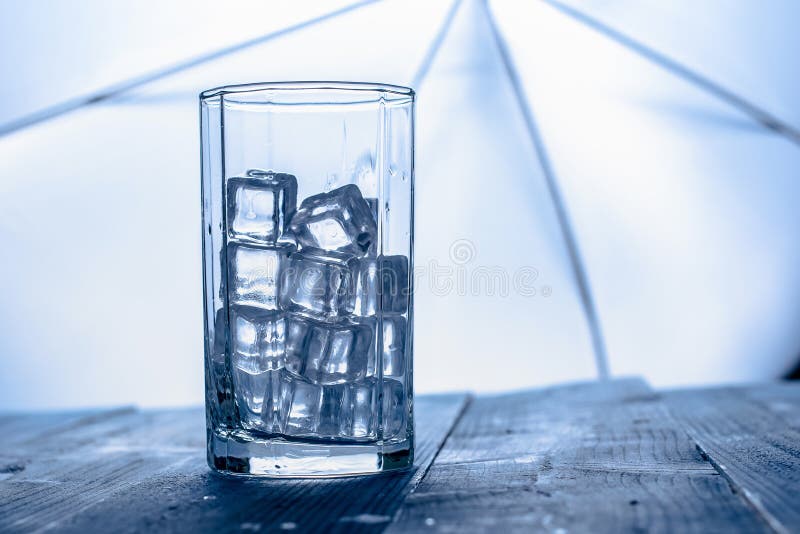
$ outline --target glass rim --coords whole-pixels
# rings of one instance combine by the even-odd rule
[[[247,94],[266,92],[278,92],[287,94],[303,92],[317,92],[321,94],[341,94],[349,92],[356,93],[389,96],[388,100],[405,99],[415,100],[415,92],[411,87],[390,84],[366,82],[320,81],[284,81],[282,82],[262,82],[226,85],[216,87],[202,91],[199,95],[200,102],[226,97],[226,95]],[[338,100],[337,103],[347,103]]]

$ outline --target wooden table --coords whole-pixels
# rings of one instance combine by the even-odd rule
[[[204,459],[204,418],[202,409],[140,411],[130,408],[105,411],[0,415],[0,531],[113,532],[272,532],[276,531],[503,532],[691,531],[800,532],[800,385],[786,383],[709,389],[656,392],[640,379],[624,379],[601,383],[572,384],[493,396],[446,395],[417,397],[417,461],[414,470],[372,477],[314,480],[227,480],[209,472]]]

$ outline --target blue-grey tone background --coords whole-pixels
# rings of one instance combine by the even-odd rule
[[[612,375],[640,374],[659,386],[772,379],[786,373],[800,354],[800,137],[800,71],[798,67],[800,3],[790,0],[559,0],[462,0],[304,1],[158,2],[154,0],[0,0],[0,393],[0,410],[121,404],[162,405],[198,404],[203,399],[199,170],[197,92],[216,85],[257,81],[333,79],[413,84],[417,90],[417,266],[415,380],[417,391],[509,389],[599,375],[586,313],[545,173],[556,180],[594,301]],[[525,292],[493,290],[480,276],[526,272]],[[451,286],[429,283],[435,270],[450,274]]]

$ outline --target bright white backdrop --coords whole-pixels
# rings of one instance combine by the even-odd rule
[[[488,6],[509,51],[505,59],[497,46],[483,2],[464,0],[450,19],[452,2],[386,0],[361,6],[319,22],[159,78],[116,96],[0,135],[0,239],[6,252],[0,266],[0,410],[115,404],[170,405],[202,403],[202,340],[199,227],[199,160],[196,94],[201,89],[226,83],[299,79],[348,79],[417,85],[417,266],[436,264],[470,275],[484,266],[511,273],[536,268],[535,295],[452,289],[446,296],[422,280],[416,297],[415,382],[418,391],[499,390],[597,376],[585,317],[544,175],[517,97],[522,94],[536,122],[580,247],[605,338],[612,374],[640,374],[658,385],[769,379],[784,373],[799,353],[800,251],[796,237],[800,221],[800,145],[761,126],[740,110],[544,2],[492,1]],[[235,3],[223,12],[195,3],[142,6],[133,2],[54,2],[37,11],[20,0],[1,0],[0,5],[0,70],[3,80],[0,128],[206,54],[348,7],[347,2]],[[800,74],[784,67],[795,36],[782,27],[796,8],[790,1],[772,0],[758,9],[760,24],[774,25],[771,33],[745,25],[740,11],[696,7],[685,25],[686,11],[670,7],[672,30],[649,31],[664,20],[665,5],[616,0],[598,4],[573,1],[571,5],[722,84],[792,125],[800,115],[795,95]],[[454,244],[470,250],[469,261],[454,256]],[[704,31],[716,35],[715,46],[702,46]],[[504,59],[512,61],[518,80],[511,79]]]

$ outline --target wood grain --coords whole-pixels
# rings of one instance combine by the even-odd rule
[[[121,490],[172,465],[185,461],[203,451],[202,416],[201,409],[139,412],[129,408],[84,414],[76,417],[66,413],[62,423],[48,418],[38,426],[28,427],[25,433],[9,436],[5,426],[0,426],[0,431],[6,435],[0,457],[12,458],[18,469],[0,483],[0,531],[28,532],[57,526],[65,519],[81,512]]]
[[[202,409],[139,411],[129,408],[106,411],[36,414],[0,414],[0,532],[203,532],[294,531],[305,532],[497,532],[594,532],[598,531],[725,532],[799,531],[800,443],[800,385],[783,384],[655,393],[641,380],[629,379],[595,383],[574,384],[473,399],[463,395],[417,397],[417,461],[413,470],[371,477],[313,480],[230,480],[210,473],[204,459],[205,424]]]
[[[793,385],[782,390],[775,388],[769,395],[755,388],[732,388],[678,391],[664,394],[670,408],[705,455],[729,480],[734,488],[746,498],[765,518],[777,532],[800,532],[800,431],[790,425],[781,414],[784,410],[773,411],[769,406],[784,405],[797,407],[799,386]]]
[[[0,481],[0,531],[19,532],[50,530],[61,532],[148,532],[156,529],[167,532],[269,530],[292,527],[304,530],[382,531],[408,492],[416,485],[469,399],[464,394],[422,397],[416,399],[417,440],[415,468],[411,470],[379,476],[344,479],[275,481],[225,479],[210,473],[205,463],[205,421],[202,409],[139,412],[131,410],[85,414],[65,422],[51,421],[39,428],[26,423],[26,433],[4,440],[0,458],[13,458],[13,464],[24,466]],[[19,429],[21,422],[13,418],[0,418],[0,435],[6,434],[5,425]]]
[[[767,525],[746,502],[732,492],[726,480],[708,463],[647,385],[638,379],[602,383],[582,384],[487,398],[477,398],[464,414],[423,481],[406,500],[389,532],[437,531],[442,532],[529,532],[536,529],[554,532],[641,531],[664,532],[767,531]]]

